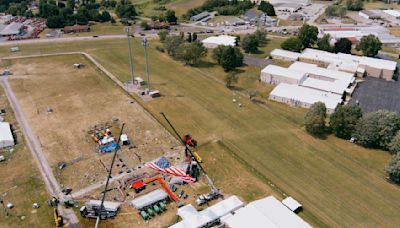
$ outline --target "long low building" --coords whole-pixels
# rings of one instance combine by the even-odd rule
[[[273,196],[270,196],[263,199],[257,200],[250,203],[244,207],[237,210],[233,215],[229,215],[221,219],[221,223],[225,224],[227,228],[271,228],[311,228],[311,226],[301,218],[290,210]]]
[[[14,138],[12,133],[10,124],[6,122],[0,122],[0,148],[4,148],[14,146],[15,144]]]
[[[289,51],[281,49],[274,49],[270,54],[270,55],[272,58],[286,61],[291,61],[293,62],[298,60],[300,55],[300,53]]]
[[[327,108],[327,112],[329,113],[333,112],[337,105],[342,102],[342,96],[337,94],[326,92],[321,91],[297,85],[288,84],[284,83],[281,83],[275,87],[270,94],[268,99],[280,102],[285,103],[293,107],[310,108],[313,103],[319,102],[323,102]]]
[[[266,83],[275,85],[281,83],[295,84],[299,84],[304,80],[306,72],[298,71],[291,69],[282,67],[274,65],[268,65],[268,66],[264,68],[261,72],[261,81]]]
[[[226,46],[235,46],[236,44],[236,39],[238,39],[234,36],[222,35],[218,36],[211,36],[201,41],[206,48],[215,48],[221,45]]]

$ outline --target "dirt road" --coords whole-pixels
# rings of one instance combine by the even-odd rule
[[[35,135],[30,127],[28,122],[25,117],[11,88],[6,78],[0,79],[0,83],[4,89],[11,106],[15,114],[17,120],[21,127],[25,137],[28,146],[38,164],[39,169],[45,183],[46,187],[48,191],[51,195],[56,196],[62,201],[66,198],[61,191],[61,187],[54,176],[51,168],[42,150],[40,143],[38,139]],[[79,227],[79,220],[71,209],[61,208],[63,207],[59,206],[59,210],[70,227]]]

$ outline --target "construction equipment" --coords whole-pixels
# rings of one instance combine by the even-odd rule
[[[147,221],[147,220],[151,219],[148,214],[144,211],[141,211],[140,214],[143,219]]]
[[[185,152],[190,154],[195,161],[196,161],[196,165],[200,168],[206,178],[208,182],[208,184],[211,189],[210,193],[208,193],[209,195],[214,197],[208,197],[204,199],[210,199],[211,200],[219,197],[222,196],[222,195],[219,190],[214,184],[210,177],[208,175],[204,168],[200,165],[200,162],[186,143],[180,136],[176,129],[174,127],[163,112],[161,112],[161,114],[170,126],[171,128],[179,139],[181,143],[185,146]],[[208,202],[210,200],[206,201]],[[197,141],[196,144],[197,146]]]
[[[55,225],[56,227],[60,227],[63,226],[63,218],[59,213],[56,207],[55,209],[54,207],[53,211],[54,215]]]

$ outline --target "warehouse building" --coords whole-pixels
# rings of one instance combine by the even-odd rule
[[[210,13],[206,11],[205,11],[201,13],[193,16],[189,19],[192,21],[199,21],[205,18],[210,16]]]
[[[291,61],[293,62],[298,60],[300,55],[300,53],[289,51],[281,49],[274,49],[270,54],[271,57],[275,59],[287,61]]]
[[[235,211],[244,206],[244,203],[236,196],[232,196],[219,202],[214,205],[203,210],[199,212],[190,204],[184,206],[178,209],[177,215],[183,220],[169,227],[171,228],[194,228],[209,227],[216,224],[220,222],[221,217],[225,216]]]
[[[334,111],[338,104],[342,103],[342,96],[337,94],[326,92],[321,91],[314,89],[305,87],[298,85],[294,85],[283,83],[281,83],[273,89],[269,96],[269,99],[272,100],[290,105],[292,107],[310,108],[313,103],[319,102],[323,102],[327,108],[327,112],[330,113]]]
[[[13,146],[15,145],[14,138],[12,133],[10,124],[6,122],[0,122],[0,148],[4,148]]]
[[[382,18],[380,17],[381,16],[377,14],[372,11],[368,10],[361,10],[363,11],[359,11],[359,16],[363,17],[364,18],[373,20]]]
[[[305,77],[305,72],[293,70],[286,68],[270,64],[261,71],[261,81],[270,84],[276,85],[280,83],[295,84],[301,84]]]
[[[298,3],[292,2],[282,2],[280,3],[274,4],[274,7],[275,11],[284,12],[294,13],[298,11],[302,8],[303,5]]]
[[[235,36],[221,35],[219,36],[211,36],[201,41],[206,48],[215,48],[219,46],[219,45],[228,46],[235,46],[236,42],[236,38]]]
[[[263,228],[267,227],[274,228],[287,228],[291,227],[302,228],[312,228],[309,224],[286,207],[273,196],[270,196],[263,199],[257,200],[250,203],[244,207],[237,210],[233,215],[231,214],[221,219],[221,223],[225,224],[227,228],[242,228],[246,227],[257,228]]]

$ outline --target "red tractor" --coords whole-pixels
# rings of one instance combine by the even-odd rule
[[[185,144],[189,146],[194,148],[197,147],[197,142],[190,134],[186,134],[185,136],[184,134],[183,140]]]

